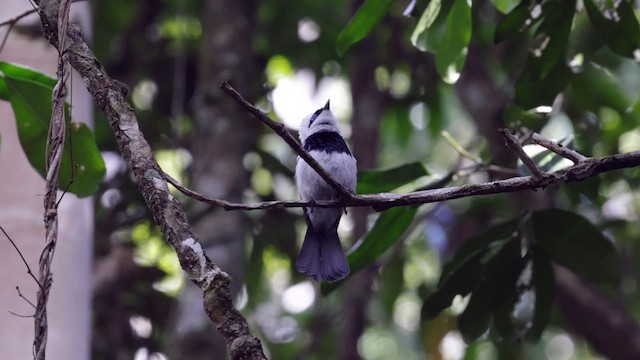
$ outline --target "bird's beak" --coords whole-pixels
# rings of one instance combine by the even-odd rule
[[[330,99],[329,99],[323,108],[325,110],[330,110]]]

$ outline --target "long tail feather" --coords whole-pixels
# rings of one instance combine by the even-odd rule
[[[302,273],[319,281],[322,280],[331,282],[335,282],[344,279],[349,273],[349,267],[345,256],[337,233],[337,229],[331,229],[324,231],[315,229],[310,226],[307,230],[302,248],[296,263],[298,270]]]

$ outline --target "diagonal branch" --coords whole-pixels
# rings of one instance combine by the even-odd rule
[[[0,27],[9,26],[9,29],[22,19],[36,12],[37,12],[37,8],[32,9],[28,10],[20,14],[1,22],[0,23]]]
[[[2,232],[9,241],[16,251],[20,257],[27,270],[27,274],[34,280],[40,289],[42,289],[42,287],[38,280],[35,276],[24,256],[21,251],[13,240],[4,229],[1,225],[0,228],[0,232]]]
[[[540,170],[533,160],[527,155],[517,138],[507,129],[503,128],[498,130],[503,137],[506,145],[509,149],[517,155],[535,178],[540,178],[544,176],[544,172]]]
[[[130,172],[156,222],[167,240],[175,250],[181,265],[189,279],[203,290],[205,311],[228,343],[231,359],[265,359],[260,340],[251,334],[247,321],[234,307],[229,287],[230,277],[207,257],[196,235],[192,230],[181,205],[170,193],[159,166],[148,143],[139,128],[136,116],[126,99],[128,91],[124,85],[108,76],[105,70],[83,39],[78,27],[72,25],[67,28],[66,36],[67,48],[63,50],[72,66],[82,77],[97,106],[104,112],[115,135],[121,155],[127,163]],[[48,14],[58,13],[49,9],[40,13],[44,35],[54,46],[58,47],[56,19]]]
[[[287,130],[283,124],[274,121],[261,111],[242,97],[237,91],[226,82],[224,82],[219,86],[231,96],[246,110],[254,117],[264,123],[280,136],[292,149],[332,187],[340,194],[343,199],[351,199],[354,195],[345,187],[325,171],[322,167],[299,143]]]
[[[576,164],[577,164],[588,159],[589,158],[581,154],[576,151],[548,139],[535,132],[531,133],[531,140],[535,143],[546,148],[551,151],[570,160]]]
[[[506,129],[499,129],[508,147],[519,157],[532,172],[533,176],[516,177],[480,184],[426,190],[403,194],[382,193],[366,195],[352,194],[347,191],[349,196],[340,200],[324,201],[316,201],[312,204],[301,201],[272,201],[256,203],[234,203],[219,199],[211,198],[186,188],[163,172],[163,177],[183,193],[200,201],[221,207],[226,210],[263,210],[312,206],[321,207],[351,207],[372,206],[374,210],[381,211],[398,206],[416,205],[450,200],[465,197],[503,193],[544,188],[550,186],[558,186],[565,183],[581,181],[589,177],[595,176],[603,172],[640,165],[640,151],[604,157],[599,159],[586,157],[570,149],[561,146],[535,133],[531,137],[551,150],[574,161],[574,166],[549,174],[542,172],[524,151],[516,138]],[[227,83],[223,82],[220,87],[230,95],[253,116],[265,123],[287,142],[293,149],[329,183],[334,182],[341,187],[336,181],[321,168],[289,133],[283,125],[274,121],[261,111],[247,101]]]

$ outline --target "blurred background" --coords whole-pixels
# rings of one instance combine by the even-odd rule
[[[211,1],[115,0],[90,2],[93,36],[89,43],[111,76],[126,84],[141,127],[162,168],[185,185],[208,196],[239,202],[297,199],[293,178],[296,155],[280,138],[238,107],[218,86],[226,80],[247,99],[295,132],[300,120],[329,100],[361,170],[381,169],[419,162],[425,170],[397,191],[475,183],[517,175],[517,162],[496,130],[500,127],[524,125],[553,139],[565,141],[588,156],[603,156],[640,148],[640,71],[637,55],[624,57],[600,43],[580,1],[568,20],[571,31],[562,56],[567,73],[552,74],[537,93],[516,98],[516,85],[538,40],[527,31],[516,31],[495,42],[496,28],[520,1],[473,1],[464,64],[440,72],[433,52],[411,39],[420,15],[433,1],[396,1],[371,33],[339,57],[335,40],[362,2],[338,0],[215,0]],[[637,335],[640,316],[638,203],[639,169],[627,169],[556,189],[469,198],[421,206],[388,248],[335,288],[322,287],[296,272],[294,264],[305,229],[301,209],[247,212],[223,210],[193,201],[177,192],[209,256],[233,277],[232,290],[237,305],[263,343],[266,355],[274,359],[595,359],[614,356],[623,344],[610,339],[611,334]],[[90,350],[92,359],[224,359],[227,346],[202,310],[202,292],[186,280],[172,249],[164,240],[130,178],[104,114],[95,111],[95,136],[107,166],[107,174],[94,200],[95,223],[92,279],[87,290],[92,296]],[[489,335],[466,345],[456,325],[456,316],[462,312],[468,299],[457,297],[450,308],[428,322],[420,317],[424,299],[435,289],[443,266],[465,240],[495,224],[534,210],[553,206],[572,210],[588,218],[614,242],[622,257],[622,281],[616,287],[598,287],[556,266],[555,303],[548,326],[537,343]],[[379,214],[365,208],[352,208],[338,228],[346,250],[363,238]]]

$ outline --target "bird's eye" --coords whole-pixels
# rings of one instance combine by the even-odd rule
[[[319,115],[324,109],[319,109],[313,113],[310,119],[310,125],[314,122]]]

